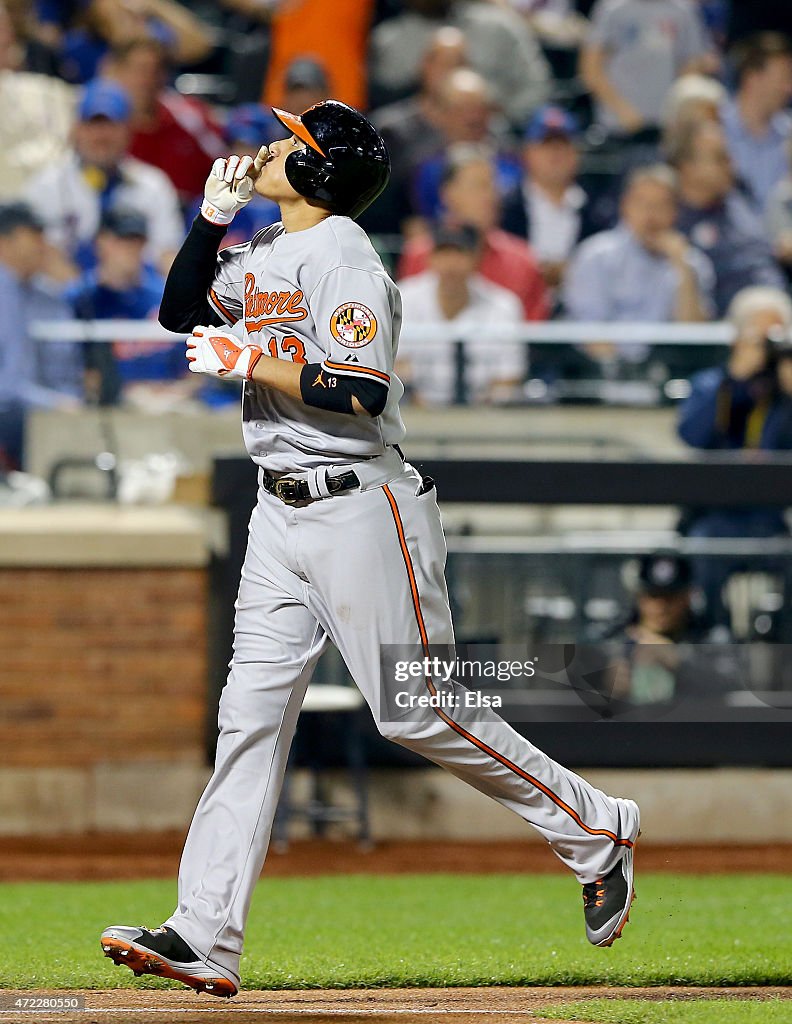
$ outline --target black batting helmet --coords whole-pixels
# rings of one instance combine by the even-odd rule
[[[384,189],[390,177],[390,160],[384,141],[373,125],[357,110],[337,100],[326,100],[313,105],[300,116],[273,107],[273,114],[288,130],[306,144],[305,150],[289,154],[285,162],[286,178],[297,193],[307,198],[319,200],[329,206],[333,212],[354,218],[360,215]]]

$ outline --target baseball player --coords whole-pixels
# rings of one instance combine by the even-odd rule
[[[169,274],[159,318],[166,328],[190,332],[186,351],[191,371],[242,382],[243,439],[258,469],[259,488],[237,600],[233,658],[220,703],[216,767],[196,810],[182,855],[176,910],[160,929],[112,926],[100,936],[105,955],[136,972],[171,978],[220,997],[237,993],[244,931],[252,894],[262,869],[295,726],[314,666],[328,641],[336,644],[385,736],[427,757],[520,815],[537,829],[582,884],[586,933],[591,943],[607,947],[622,933],[633,896],[633,846],[640,828],[636,803],[608,796],[549,758],[487,708],[467,717],[447,702],[418,716],[387,713],[394,684],[381,653],[392,645],[411,645],[419,652],[453,644],[453,630],[444,578],[445,544],[433,483],[404,461],[399,446],[405,433],[398,407],[403,388],[393,371],[401,319],[400,296],[356,218],[381,192],[389,179],[389,155],[379,134],[360,112],[329,99],[298,115],[274,110],[286,133],[255,157],[218,159],[208,179],[203,204]],[[217,252],[228,225],[254,192],[278,202],[282,219],[243,244]],[[428,676],[417,681],[423,692],[436,695],[444,684]]]

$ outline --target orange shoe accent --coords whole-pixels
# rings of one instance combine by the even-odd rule
[[[629,921],[630,914],[631,910],[629,908],[624,919],[618,929],[609,940],[598,944],[598,948],[609,948],[614,942],[622,937],[622,933]],[[636,897],[635,889],[633,888],[630,900],[630,908]]]
[[[220,997],[229,998],[237,994],[238,989],[232,982],[222,977],[212,980],[207,980],[178,970],[172,967],[152,951],[143,951],[124,941],[116,938],[104,938],[101,943],[105,956],[109,957],[115,964],[129,967],[137,975],[148,974],[181,982],[197,991]]]

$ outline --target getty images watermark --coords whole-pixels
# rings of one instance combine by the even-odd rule
[[[421,683],[426,687],[427,681],[431,681],[431,689],[426,688],[426,692],[416,692],[414,688],[395,690],[393,700],[397,708],[429,707],[465,708],[503,708],[503,696],[498,693],[485,693],[480,688],[454,687],[454,683],[480,683],[484,681],[508,682],[533,679],[536,674],[536,658],[528,658],[524,661],[465,658],[424,654],[416,659],[396,660],[392,677],[396,684]]]
[[[792,721],[792,647],[785,645],[719,644],[642,644],[607,641],[581,644],[505,645],[496,642],[459,645],[384,645],[381,649],[380,699],[377,714],[382,723],[429,722],[438,712],[469,723],[485,720],[494,713],[512,723],[619,720],[696,722],[735,721]]]

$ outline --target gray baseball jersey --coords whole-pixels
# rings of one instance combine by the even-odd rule
[[[286,233],[281,223],[263,229],[249,242],[222,250],[208,300],[228,325],[238,327],[244,340],[260,345],[266,354],[300,363],[322,363],[326,385],[333,387],[339,378],[354,377],[380,381],[389,386],[388,400],[380,417],[347,416],[305,405],[296,399],[252,383],[245,385],[243,399],[243,431],[246,448],[255,462],[273,472],[313,469],[328,465],[349,464],[383,454],[387,446],[400,442],[405,433],[398,406],[404,388],[393,370],[401,322],[401,296],[364,231],[348,217],[332,216],[308,230]]]

